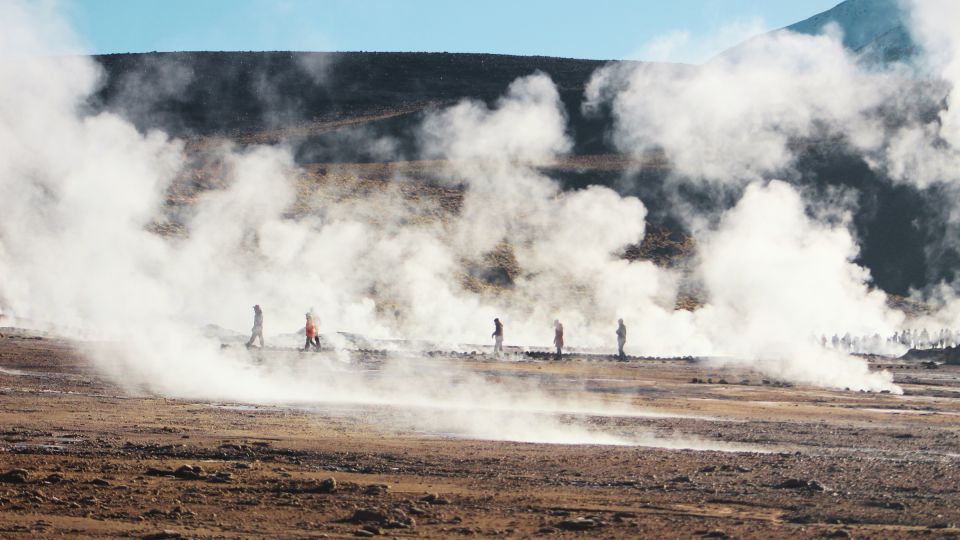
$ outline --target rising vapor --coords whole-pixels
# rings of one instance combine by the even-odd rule
[[[250,305],[265,306],[267,340],[292,347],[305,310],[315,305],[325,336],[339,331],[376,339],[424,340],[456,350],[485,340],[494,316],[505,322],[511,345],[549,345],[552,320],[562,319],[570,343],[612,353],[615,321],[623,317],[631,329],[630,349],[637,354],[707,356],[796,382],[835,388],[899,391],[888,374],[871,372],[863,360],[818,346],[810,336],[842,331],[891,333],[906,323],[856,260],[859,251],[846,208],[831,208],[787,183],[795,165],[794,141],[836,136],[895,181],[925,185],[957,182],[960,121],[948,106],[936,122],[923,123],[917,103],[955,102],[958,41],[932,1],[914,5],[912,23],[938,81],[929,94],[906,99],[918,86],[904,65],[881,71],[863,69],[834,36],[763,35],[701,66],[611,65],[596,73],[583,98],[586,110],[609,106],[613,112],[612,138],[623,153],[639,158],[660,151],[673,167],[670,182],[718,186],[737,195],[738,202],[713,221],[687,215],[699,249],[689,269],[667,269],[621,257],[624,248],[643,241],[647,209],[642,201],[601,186],[566,192],[543,169],[572,152],[567,115],[551,77],[539,72],[515,80],[492,105],[468,100],[429,112],[417,130],[418,158],[440,162],[436,182],[463,189],[456,214],[400,196],[401,176],[385,191],[365,197],[346,197],[340,185],[313,185],[308,212],[298,208],[303,173],[285,144],[241,147],[225,142],[205,149],[222,178],[222,188],[202,192],[181,217],[187,232],[181,236],[158,236],[154,226],[168,217],[166,194],[190,168],[188,145],[159,131],[139,132],[128,119],[112,113],[90,114],[84,106],[102,82],[99,67],[87,56],[56,56],[64,26],[55,13],[17,2],[3,5],[0,45],[0,187],[0,313],[15,320],[84,337],[97,364],[131,389],[179,397],[267,402],[318,401],[413,404],[449,411],[455,401],[443,389],[463,377],[455,371],[419,376],[430,385],[355,379],[335,356],[309,365],[293,360],[286,368],[260,365],[203,333],[207,324],[240,331],[248,326]],[[469,377],[470,386],[458,394],[480,406],[561,411],[576,407],[540,390]],[[463,286],[463,267],[495,253],[509,253],[519,268],[510,286],[478,292]],[[680,283],[702,283],[705,305],[696,311],[674,310]],[[396,149],[389,141],[369,140],[382,153]],[[890,127],[883,118],[892,108],[903,121]]]

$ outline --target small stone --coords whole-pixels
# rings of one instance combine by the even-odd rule
[[[175,540],[182,539],[185,537],[180,533],[175,531],[169,530],[163,530],[163,531],[156,533],[149,534],[142,537],[143,540]]]
[[[565,520],[560,522],[555,526],[557,529],[571,531],[582,531],[594,529],[599,526],[599,522],[595,520],[587,518],[579,518],[572,520]]]
[[[383,524],[389,521],[389,517],[384,513],[376,509],[357,509],[347,521],[354,523],[370,523]]]
[[[365,487],[364,494],[367,495],[380,495],[385,493],[389,490],[389,486],[384,484],[372,484]]]
[[[331,493],[337,490],[337,483],[334,477],[328,477],[320,482],[317,487],[319,493]]]
[[[208,481],[215,483],[227,483],[231,482],[234,478],[233,473],[226,471],[218,471],[207,477]]]
[[[795,479],[788,479],[774,486],[775,488],[782,489],[804,489],[812,491],[825,491],[827,487],[815,480]]]
[[[361,527],[361,529],[372,533],[375,535],[383,535],[383,530],[379,527],[375,525],[368,524]]]
[[[28,482],[29,473],[26,469],[14,468],[0,475],[0,482],[13,483],[20,484]]]
[[[442,497],[435,493],[430,493],[421,498],[420,501],[428,503],[434,505],[444,505],[449,504],[449,500]]]
[[[174,476],[183,479],[199,479],[203,474],[203,469],[198,466],[193,466],[185,464],[174,471]]]

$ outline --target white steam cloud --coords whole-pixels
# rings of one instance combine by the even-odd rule
[[[163,215],[167,190],[187,165],[183,144],[159,132],[139,133],[128,121],[109,113],[83,115],[83,103],[99,85],[100,71],[89,58],[47,56],[51,14],[25,4],[7,3],[0,10],[3,30],[0,38],[0,263],[0,314],[42,322],[112,345],[92,348],[91,355],[117,378],[133,387],[175,396],[276,402],[348,402],[450,409],[468,401],[476,408],[560,412],[585,410],[547,392],[455,373],[402,372],[402,376],[362,379],[332,356],[308,363],[289,357],[283,366],[264,366],[202,334],[206,323],[241,331],[249,327],[252,303],[264,305],[267,341],[293,347],[306,310],[313,305],[329,338],[336,330],[372,338],[430,340],[450,347],[487,341],[494,316],[505,322],[508,344],[547,346],[554,318],[563,321],[570,345],[613,351],[616,319],[624,318],[630,330],[629,351],[640,354],[709,356],[799,382],[837,388],[899,391],[888,374],[871,372],[864,361],[821,348],[811,337],[838,332],[890,334],[904,323],[903,315],[888,308],[883,292],[871,289],[869,272],[853,263],[859,249],[845,222],[819,223],[796,188],[771,179],[794,164],[793,140],[838,136],[896,179],[921,185],[955,180],[960,123],[951,107],[934,124],[920,122],[906,103],[907,121],[891,129],[876,111],[903,103],[906,69],[866,73],[833,36],[779,34],[755,40],[702,66],[610,66],[597,73],[587,89],[585,107],[612,106],[614,140],[623,151],[638,156],[663,151],[679,177],[743,189],[742,199],[713,226],[697,229],[698,257],[689,274],[619,257],[625,247],[643,240],[647,210],[641,201],[599,186],[565,192],[541,170],[571,151],[566,114],[550,77],[538,73],[516,80],[492,106],[470,100],[429,114],[418,133],[424,156],[441,164],[436,180],[464,188],[458,214],[445,220],[435,203],[404,198],[399,177],[384,191],[364,197],[349,196],[350,186],[321,184],[304,198],[304,177],[285,146],[238,148],[225,144],[210,151],[225,188],[202,193],[184,218],[189,235],[170,238],[149,231]],[[923,2],[914,9],[914,24],[928,49],[947,52],[929,56],[951,104],[958,81],[957,37]],[[516,261],[508,286],[478,292],[464,287],[464,270],[494,255]],[[707,304],[694,312],[673,309],[682,279],[701,282]],[[472,413],[470,422],[440,422],[443,426],[470,424],[476,436],[495,437],[504,415],[487,415],[487,424]],[[581,435],[564,438],[564,424],[536,440],[600,440]],[[315,207],[309,212],[293,211],[305,198]]]

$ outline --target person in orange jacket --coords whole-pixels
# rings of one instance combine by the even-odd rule
[[[319,339],[320,321],[319,317],[316,313],[312,307],[311,307],[308,313],[314,325],[315,333],[313,341],[313,344],[317,351],[321,350],[320,341]]]
[[[310,313],[306,313],[305,316],[306,320],[305,327],[305,331],[306,339],[303,351],[307,351],[314,342],[316,335],[316,327],[312,317]]]

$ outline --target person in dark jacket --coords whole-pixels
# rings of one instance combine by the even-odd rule
[[[563,327],[559,320],[555,320],[554,324],[555,326],[555,336],[553,342],[556,348],[556,360],[561,360],[562,356],[562,349],[564,345],[564,340]]]
[[[617,337],[618,349],[618,354],[621,361],[626,359],[626,356],[624,352],[624,347],[626,340],[626,328],[624,324],[623,319],[618,319],[618,327],[616,333]]]
[[[497,357],[501,357],[500,356],[502,352],[503,336],[503,326],[499,319],[495,317],[494,321],[495,329],[491,336],[495,339],[494,352]]]
[[[259,339],[260,348],[264,348],[263,327],[263,314],[259,305],[253,305],[254,313],[254,321],[249,341],[246,343],[246,347],[251,347],[255,339]]]

